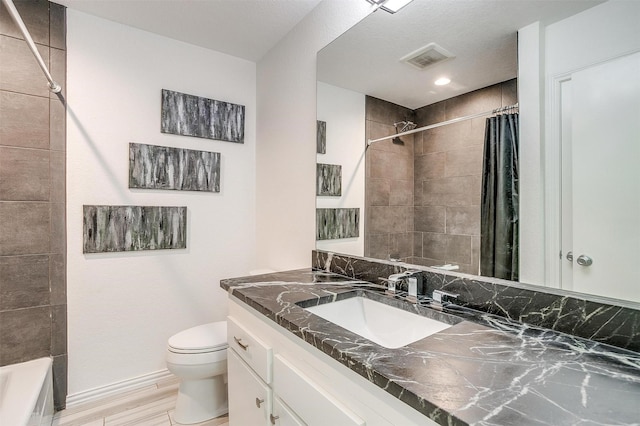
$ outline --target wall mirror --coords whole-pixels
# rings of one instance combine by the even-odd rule
[[[317,204],[318,212],[317,248],[340,253],[447,268],[475,275],[492,276],[640,303],[640,270],[632,259],[640,258],[640,178],[631,163],[640,161],[638,138],[640,117],[639,97],[640,35],[634,23],[640,16],[640,7],[632,1],[483,1],[415,0],[395,14],[377,10],[318,53],[318,118],[325,148],[317,154],[318,172]],[[520,162],[520,175],[534,176],[539,189],[536,219],[531,211],[514,206],[514,217],[499,216],[498,222],[522,221],[527,235],[507,234],[507,241],[516,246],[534,234],[544,243],[543,250],[524,251],[514,250],[515,276],[498,273],[482,266],[487,245],[483,241],[483,174],[487,174],[484,145],[487,118],[519,112],[515,107],[497,114],[484,114],[520,103],[520,121],[529,120],[528,111],[539,105],[540,134],[547,144],[539,162],[546,166]],[[529,58],[519,58],[518,31],[535,26],[546,42],[535,55],[545,61],[537,74],[519,69]],[[603,159],[603,148],[587,155],[582,141],[602,128],[602,120],[618,122],[625,130],[601,138],[621,140],[619,144],[607,143],[608,159]],[[480,116],[413,134],[404,135],[367,146],[367,141],[474,115]],[[589,24],[606,21],[611,40],[589,41]],[[517,273],[535,261],[541,278],[528,278]],[[602,85],[593,91],[594,81],[625,81],[624,85]],[[625,105],[623,113],[608,117],[611,105]],[[539,87],[537,100],[531,97],[532,74]],[[613,182],[603,179],[614,170],[623,170]],[[516,183],[514,188],[530,196],[529,186]],[[595,100],[598,91],[621,94]],[[451,80],[446,86],[433,84],[443,76]],[[543,223],[532,233],[531,220]],[[590,213],[605,205],[597,218]],[[339,229],[334,235],[321,227]],[[612,244],[621,248],[606,253]],[[527,93],[518,93],[524,82]],[[594,103],[603,106],[595,113]],[[580,92],[594,95],[576,97]]]

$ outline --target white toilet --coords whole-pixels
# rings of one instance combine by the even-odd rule
[[[179,424],[189,424],[198,423],[228,413],[227,386],[227,327],[226,320],[197,326],[178,333],[169,338],[166,360],[168,370],[181,379],[174,417]]]

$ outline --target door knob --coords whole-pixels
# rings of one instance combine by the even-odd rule
[[[259,408],[261,407],[261,405],[264,401],[264,399],[261,399],[257,397],[255,399],[256,407]]]
[[[566,255],[566,259],[571,262],[573,261],[573,255],[572,251],[569,251]]]
[[[584,255],[580,255],[577,259],[577,261],[578,265],[583,266],[588,266],[592,265],[593,261],[589,256]]]

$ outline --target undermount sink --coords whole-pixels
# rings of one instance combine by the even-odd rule
[[[393,349],[405,346],[450,327],[451,325],[443,322],[422,316],[364,297],[358,296],[351,298],[305,308],[308,311],[356,334],[387,348]]]

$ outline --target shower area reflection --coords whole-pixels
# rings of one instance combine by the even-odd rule
[[[481,212],[483,160],[486,115],[412,134],[397,137],[371,144],[366,152],[366,181],[364,250],[367,257],[396,260],[428,266],[452,264],[461,272],[480,275]],[[414,123],[418,128],[517,104],[517,81],[513,79],[413,110],[373,97],[366,96],[366,139],[371,140],[403,132],[393,124]]]

